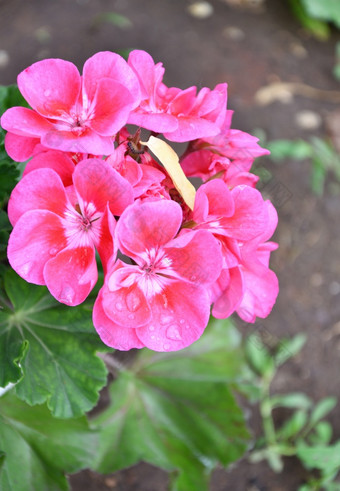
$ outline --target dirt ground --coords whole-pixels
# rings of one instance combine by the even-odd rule
[[[337,105],[316,92],[311,98],[300,94],[287,102],[275,101],[267,105],[259,105],[254,98],[258,90],[272,82],[301,82],[322,90],[340,90],[332,74],[335,44],[340,38],[339,32],[333,32],[331,39],[323,43],[312,38],[302,30],[283,0],[268,0],[255,9],[260,2],[222,0],[211,0],[214,11],[208,18],[200,19],[188,13],[189,0],[0,0],[0,84],[14,83],[19,72],[40,58],[55,57],[67,59],[81,66],[88,57],[100,50],[120,51],[129,48],[145,49],[158,61],[162,61],[166,68],[166,83],[184,88],[193,85],[212,87],[219,82],[227,81],[229,85],[229,108],[235,111],[232,127],[251,132],[256,128],[263,128],[269,140],[277,138],[308,138],[312,135],[326,136],[327,130],[326,120],[337,110]],[[339,396],[340,338],[340,220],[340,196],[331,192],[328,185],[323,198],[316,197],[310,190],[308,179],[310,168],[308,162],[286,162],[278,166],[267,159],[262,162],[273,175],[263,190],[273,201],[279,211],[279,226],[275,237],[281,247],[273,255],[272,267],[280,279],[280,294],[271,316],[254,327],[270,332],[274,339],[304,331],[308,336],[308,341],[300,356],[286,365],[276,378],[273,389],[278,392],[303,391],[316,400],[329,395]],[[305,472],[293,458],[287,461],[283,473],[276,475],[265,465],[252,465],[244,458],[229,471],[217,470],[212,477],[211,491],[294,491],[303,480]],[[100,476],[86,470],[71,478],[72,491],[165,491],[167,487],[167,473],[143,463],[111,476]],[[131,27],[122,28],[104,21],[100,13],[118,12],[131,20]],[[306,110],[314,112],[315,127],[308,129],[298,123],[299,113]],[[336,438],[340,438],[340,405],[330,414]],[[251,420],[251,431],[258,433],[258,419],[254,413]],[[245,333],[255,328],[239,326]]]

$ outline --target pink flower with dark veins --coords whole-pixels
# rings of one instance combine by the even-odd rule
[[[113,151],[114,147],[112,138],[126,123],[131,110],[138,106],[140,99],[140,89],[138,79],[122,57],[117,54],[109,52],[99,52],[85,62],[82,77],[73,63],[59,59],[47,59],[35,63],[19,74],[18,79],[19,90],[32,108],[12,107],[5,112],[1,119],[1,126],[9,132],[5,143],[8,154],[17,160],[25,160],[32,154],[37,143],[41,142],[45,147],[74,153],[78,152],[96,155],[108,155]]]
[[[131,259],[132,264],[127,264],[119,260],[109,266],[104,285],[95,303],[93,314],[94,325],[104,343],[121,350],[126,350],[145,346],[156,351],[170,351],[182,349],[197,340],[203,332],[208,322],[210,313],[210,298],[208,288],[219,276],[222,265],[222,258],[218,241],[207,231],[191,231],[177,235],[182,223],[182,211],[179,204],[168,200],[161,200],[134,204],[126,209],[120,218],[116,228],[116,236],[120,251]]]
[[[97,268],[94,249],[98,250],[105,271],[109,260],[115,257],[116,249],[113,239],[115,224],[114,215],[120,215],[133,200],[132,186],[104,161],[97,159],[87,159],[77,164],[73,174],[73,186],[65,188],[58,174],[50,168],[42,168],[28,173],[13,190],[8,207],[9,218],[14,228],[9,239],[8,250],[8,259],[14,270],[27,281],[39,285],[46,285],[50,292],[58,301],[74,306],[84,301],[97,281]]]

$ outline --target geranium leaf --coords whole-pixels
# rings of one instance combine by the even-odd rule
[[[239,346],[239,339],[235,329],[228,321],[214,321],[202,338],[191,346],[181,351],[170,353],[155,353],[144,349],[131,369],[122,371],[110,389],[113,404],[93,420],[100,429],[100,443],[94,468],[103,473],[112,472],[142,460],[169,470],[178,471],[179,477],[173,484],[173,489],[183,490],[188,489],[186,482],[200,482],[203,491],[202,472],[211,471],[218,462],[226,466],[241,457],[246,448],[248,433],[246,429],[242,412],[235,401],[228,383],[236,380],[242,363],[242,358]]]
[[[18,382],[15,389],[18,396],[31,405],[40,404],[46,401],[54,416],[63,418],[76,417],[91,409],[97,402],[99,390],[105,385],[107,372],[103,361],[94,353],[99,349],[103,351],[107,349],[100,341],[94,330],[91,318],[91,310],[87,304],[71,308],[58,303],[49,293],[46,288],[29,284],[17,276],[13,271],[9,270],[5,276],[5,291],[0,294],[1,307],[0,314],[0,386],[4,386],[10,382]]]
[[[63,420],[54,419],[45,405],[41,406],[29,407],[12,394],[11,392],[0,398],[0,489],[7,491],[17,491],[38,490],[61,491],[70,489],[64,473],[70,473],[89,466],[97,446],[97,435],[95,431],[89,429],[86,418]]]

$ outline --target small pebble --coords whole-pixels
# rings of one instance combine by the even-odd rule
[[[313,130],[317,129],[321,126],[322,122],[322,118],[321,117],[318,113],[308,110],[304,110],[297,113],[296,113],[295,117],[295,121],[298,127],[305,130]]]
[[[3,68],[7,66],[10,60],[8,52],[6,50],[0,49],[0,68]]]
[[[240,41],[244,39],[245,38],[245,34],[244,31],[239,28],[235,26],[229,26],[224,28],[222,33],[224,37],[225,37],[234,41]]]
[[[193,16],[200,19],[204,19],[209,17],[213,14],[214,10],[212,5],[208,2],[204,1],[198,1],[188,6],[188,12]]]
[[[290,50],[293,55],[297,58],[302,59],[306,58],[308,56],[308,52],[307,51],[302,44],[296,42],[292,42],[290,45]]]
[[[324,281],[324,280],[321,274],[319,273],[314,273],[311,277],[310,281],[313,287],[318,287],[322,285]]]
[[[337,281],[332,281],[329,286],[329,293],[334,296],[338,295],[340,292],[340,283],[336,282]]]

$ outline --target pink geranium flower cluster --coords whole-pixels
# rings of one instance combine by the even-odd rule
[[[191,87],[185,90],[166,86],[163,82],[164,67],[144,51],[132,51],[127,62],[118,55],[110,52],[98,53],[85,62],[82,76],[72,63],[56,58],[35,63],[18,75],[18,87],[32,109],[14,106],[3,114],[0,125],[7,130],[5,143],[8,154],[16,161],[28,161],[22,178],[13,191],[8,206],[8,214],[13,227],[8,246],[8,258],[14,270],[28,282],[46,286],[57,300],[73,307],[85,300],[97,282],[97,254],[104,269],[104,283],[95,302],[93,313],[94,325],[104,343],[120,350],[145,347],[158,351],[179,350],[196,341],[204,331],[211,313],[218,318],[226,318],[235,312],[245,321],[254,322],[257,317],[267,317],[279,293],[277,278],[268,266],[270,253],[277,245],[269,241],[276,227],[277,217],[274,207],[255,188],[257,177],[249,172],[255,157],[269,153],[258,145],[257,139],[243,132],[230,128],[232,112],[226,109],[227,84],[217,85],[213,90]],[[194,206],[188,206],[166,170],[140,141],[141,128],[162,135],[171,142],[189,142],[180,162],[186,176],[201,177],[203,182],[196,192]],[[140,127],[133,130],[127,124]]]

